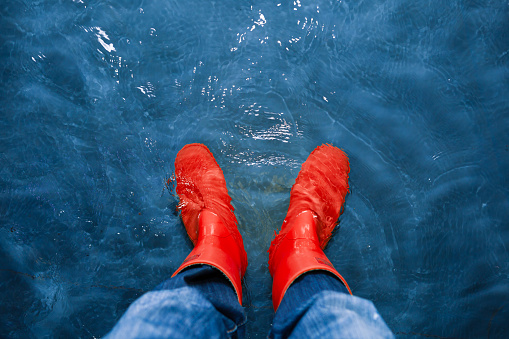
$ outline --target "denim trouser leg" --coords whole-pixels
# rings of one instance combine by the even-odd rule
[[[238,300],[232,285],[220,271],[210,266],[204,265],[197,265],[189,268],[159,285],[152,291],[145,294],[133,303],[108,335],[109,338],[206,338],[243,337],[245,332],[246,315]]]
[[[288,337],[297,338],[318,338],[322,337],[331,338],[393,338],[394,336],[378,313],[372,302],[349,294],[345,286],[333,275],[324,271],[312,271],[301,276],[287,290],[275,315],[272,328],[269,334],[269,338],[284,338]]]

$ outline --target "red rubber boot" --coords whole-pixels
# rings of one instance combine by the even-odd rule
[[[310,155],[302,167],[291,191],[289,209],[280,231],[272,242],[269,251],[269,269],[273,279],[273,287],[272,296],[274,309],[277,310],[286,291],[289,287],[300,275],[313,270],[323,270],[332,273],[342,281],[351,295],[351,291],[345,280],[336,270],[324,254],[323,249],[328,242],[337,223],[348,189],[348,183],[349,163],[346,154],[340,149],[330,145],[323,145],[316,148]]]
[[[237,228],[237,220],[234,214],[223,173],[212,154],[206,146],[201,144],[190,144],[183,147],[177,155],[175,162],[175,171],[179,201],[178,208],[181,212],[181,216],[187,232],[195,247],[177,270],[172,277],[187,267],[200,264],[207,264],[220,270],[232,284],[238,297],[239,302],[242,306],[242,291],[241,280],[245,273],[247,266],[247,257],[241,236]]]

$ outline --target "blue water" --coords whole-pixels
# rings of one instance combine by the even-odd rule
[[[3,0],[0,10],[0,337],[101,337],[108,332],[132,301],[171,275],[192,248],[175,210],[176,200],[164,186],[172,171],[176,152],[187,143],[200,142],[208,145],[224,172],[249,257],[244,292],[250,338],[265,337],[273,317],[266,251],[288,208],[290,190],[301,164],[316,146],[328,142],[345,149],[351,160],[350,189],[340,227],[325,252],[357,295],[373,301],[391,329],[400,337],[502,338],[509,334],[509,5],[508,1],[379,1],[213,1],[125,0],[23,1]]]

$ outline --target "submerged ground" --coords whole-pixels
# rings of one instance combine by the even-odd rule
[[[164,184],[171,176],[177,150],[189,142],[205,142],[222,165],[250,262],[244,285],[249,337],[265,337],[272,319],[267,249],[287,210],[290,190],[301,164],[317,145],[328,142],[344,149],[351,159],[350,190],[339,228],[325,252],[357,295],[373,301],[391,329],[400,337],[503,338],[509,332],[509,174],[509,4],[505,1],[280,1],[69,1],[3,1],[0,12],[0,337],[100,337],[106,334],[132,301],[171,275],[192,248],[175,210],[176,199]]]

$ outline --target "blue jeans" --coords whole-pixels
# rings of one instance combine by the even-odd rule
[[[108,335],[107,338],[177,338],[210,337],[215,338],[244,337],[247,318],[243,308],[238,301],[232,286],[219,270],[206,265],[197,265],[189,268],[161,284],[135,301],[128,309]],[[393,335],[371,302],[364,299],[349,295],[343,284],[332,275],[323,271],[314,271],[305,274],[297,279],[287,291],[275,315],[272,328],[269,334],[270,338],[300,337],[304,338],[317,337],[357,338],[393,338]]]

